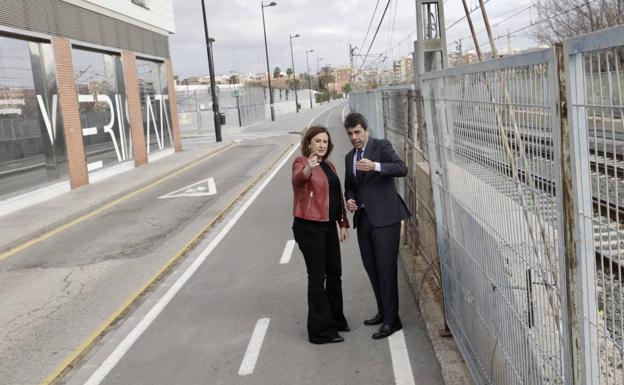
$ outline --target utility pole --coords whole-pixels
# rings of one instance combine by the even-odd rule
[[[217,142],[222,142],[221,131],[221,124],[220,115],[216,90],[214,67],[212,51],[212,43],[215,40],[209,37],[206,14],[204,0],[201,0],[205,35],[210,77],[211,91],[215,132],[215,137]]]
[[[436,69],[446,68],[448,64],[445,21],[443,0],[416,0],[416,11],[417,39],[414,43],[414,64],[415,86],[416,112],[419,145],[422,149],[427,147],[427,131],[432,132],[432,130],[427,130],[422,92],[422,75]],[[437,242],[439,246],[438,253],[440,261],[444,261],[447,250],[443,234],[442,221],[438,220],[437,225]],[[442,203],[442,196],[439,189],[433,188],[433,196],[436,219],[446,217],[443,211]],[[430,173],[432,180],[432,184],[440,185],[442,176],[438,167],[444,167],[443,159],[438,166],[430,161]],[[445,337],[452,336],[447,325],[445,315],[445,328],[439,331],[440,335]],[[444,273],[442,277],[443,283],[442,287],[449,287],[446,285],[448,278]],[[435,18],[431,15],[435,12]],[[435,36],[432,31],[436,31]]]
[[[471,33],[473,40],[474,45],[477,52],[477,56],[479,60],[479,61],[483,61],[483,57],[481,52],[479,43],[476,34],[470,13],[471,13],[468,7],[466,0],[462,0],[463,5]]]
[[[353,46],[350,43],[349,45],[349,49],[350,69],[350,77],[349,82],[352,89],[353,89],[354,63],[354,52],[357,47]]]
[[[498,53],[495,45],[489,20],[488,15],[486,9],[484,5],[484,0],[479,0],[481,10],[488,37],[490,45],[492,59],[494,59],[498,57]]]

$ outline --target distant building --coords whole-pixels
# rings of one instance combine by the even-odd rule
[[[333,83],[328,84],[328,89],[329,89],[338,93],[341,93],[343,88],[346,84],[350,83],[351,79],[351,72],[352,74],[351,68],[347,67],[343,67],[341,68],[337,68],[333,70],[332,74],[335,80]]]

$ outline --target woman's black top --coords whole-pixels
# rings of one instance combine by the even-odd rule
[[[340,182],[338,177],[333,171],[329,165],[325,162],[321,162],[320,166],[324,172],[328,180],[329,184],[329,217],[330,221],[335,221],[339,219],[341,208],[341,191]]]
[[[294,219],[294,225],[309,231],[321,231],[327,228],[327,224],[335,226],[334,222],[338,220],[342,209],[341,206],[341,190],[340,181],[338,177],[326,162],[321,162],[320,165],[328,180],[329,188],[329,222],[323,222],[308,220],[296,217]]]

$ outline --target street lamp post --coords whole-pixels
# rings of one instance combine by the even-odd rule
[[[271,7],[277,5],[277,2],[272,2],[266,5],[261,1],[262,18],[263,24],[264,38],[266,59],[267,69],[267,75],[269,91],[270,108],[271,120],[275,122],[274,106],[274,102],[272,89],[271,84],[271,79],[270,81],[271,76],[269,62],[268,49],[267,42],[265,21],[264,12],[264,7]]]
[[[299,106],[297,92],[297,86],[296,73],[294,65],[294,59],[292,43],[292,39],[300,37],[300,36],[301,35],[298,34],[294,35],[289,35],[290,40],[291,58],[291,62],[292,66],[294,83],[295,87],[295,93],[296,111],[298,114],[299,110]]]
[[[317,53],[317,77],[318,89],[319,93],[321,91],[320,86],[321,88],[320,77],[320,61],[324,60],[322,59],[324,58],[319,58],[318,54],[318,50]]]
[[[212,44],[215,40],[209,37],[207,23],[206,15],[205,6],[204,0],[201,0],[205,35],[210,77],[211,91],[215,132],[215,137],[217,142],[222,142],[221,129],[221,124],[220,115],[217,96],[216,91],[214,68],[212,50]]]
[[[312,110],[313,106],[312,102],[311,85],[311,78],[310,71],[308,54],[315,51],[313,50],[315,49],[307,50],[306,48],[306,63],[307,67],[308,83],[309,95],[310,107]]]

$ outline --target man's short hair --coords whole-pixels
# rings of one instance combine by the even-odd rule
[[[368,129],[367,122],[366,118],[361,114],[356,112],[352,112],[347,115],[344,121],[344,125],[345,129],[353,128],[359,125],[365,130],[367,130]]]

